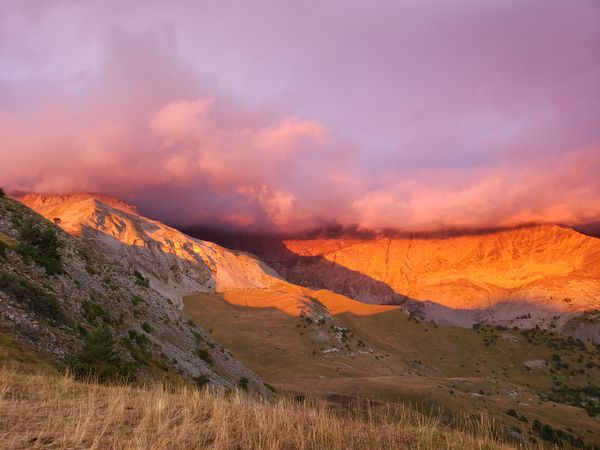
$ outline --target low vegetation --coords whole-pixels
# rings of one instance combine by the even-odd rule
[[[69,365],[74,375],[80,379],[93,379],[102,382],[111,382],[118,381],[129,382],[135,379],[135,370],[132,365],[124,363],[115,348],[115,342],[108,328],[102,326],[94,329],[85,334],[83,347],[80,353],[69,358]]]
[[[208,364],[212,364],[213,363],[212,359],[207,350],[199,347],[196,351],[196,355],[201,359],[208,363]]]
[[[150,284],[149,285],[149,280],[143,276],[138,270],[134,271],[134,276],[136,280],[136,283],[141,286],[147,288],[149,288]]]
[[[598,421],[590,412],[594,410],[594,392],[585,386],[598,386],[600,359],[599,347],[593,343],[541,329],[524,330],[507,326],[481,324],[469,329],[436,325],[396,310],[369,315],[342,313],[325,317],[318,304],[296,316],[273,308],[242,306],[253,301],[262,305],[280,300],[280,291],[256,291],[233,292],[224,297],[210,294],[184,299],[186,311],[206,329],[213,329],[215,338],[257,372],[265,382],[273,384],[279,392],[292,392],[353,397],[359,392],[361,396],[381,401],[409,401],[422,407],[442,409],[451,415],[456,411],[472,412],[484,409],[520,442],[548,446],[563,444],[567,448],[573,443],[591,449],[600,444]],[[317,291],[321,303],[331,310],[337,307],[336,297]],[[564,385],[583,392],[564,392],[549,399],[551,393],[557,394]],[[539,420],[545,433],[533,428],[534,420]],[[319,325],[321,316],[326,318],[324,325]]]
[[[28,281],[10,273],[0,270],[0,290],[21,303],[27,304],[32,310],[49,320],[55,322],[66,322],[66,318],[63,314],[56,298]]]
[[[6,250],[10,248],[11,249],[15,249],[17,245],[16,241],[15,241],[4,233],[0,232],[0,257],[5,258],[6,258]]]
[[[581,388],[578,387],[562,386],[558,388],[552,388],[550,393],[546,395],[547,399],[554,402],[566,404],[583,408],[592,417],[600,417],[600,388],[592,385],[589,385]]]
[[[16,248],[17,252],[25,258],[33,261],[43,267],[48,275],[54,275],[64,273],[64,270],[60,260],[59,247],[59,242],[55,230],[51,227],[47,227],[43,228],[37,225],[31,220],[27,220],[20,228],[20,241]]]
[[[587,446],[582,439],[575,436],[569,432],[561,429],[555,428],[548,424],[544,424],[537,419],[533,421],[532,430],[536,434],[543,440],[556,445],[561,448],[569,445],[572,447],[579,449],[597,449],[597,446]]]
[[[300,402],[284,398],[273,401],[254,399],[241,392],[214,392],[189,386],[176,388],[159,386],[140,388],[114,385],[108,386],[76,381],[72,377],[26,374],[10,368],[0,368],[0,435],[6,448],[114,448],[147,449],[187,448],[234,449],[393,449],[406,448],[491,449],[512,448],[494,437],[494,425],[486,414],[474,420],[463,419],[460,430],[448,427],[439,420],[400,405],[380,407],[356,404],[341,408],[308,400]],[[199,379],[198,384],[203,385],[206,380]]]
[[[101,319],[105,323],[109,324],[111,322],[110,317],[101,305],[92,301],[84,301],[82,304],[84,318],[90,323],[92,324],[96,323],[97,319]]]

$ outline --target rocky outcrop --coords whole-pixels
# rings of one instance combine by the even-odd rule
[[[132,272],[137,271],[149,280],[151,287],[180,306],[182,296],[190,294],[253,288],[265,288],[280,280],[276,272],[249,253],[231,251],[213,243],[192,238],[159,222],[141,216],[134,207],[115,199],[94,194],[75,194],[66,196],[29,194],[19,199],[50,220],[54,221],[67,232],[80,237]]]

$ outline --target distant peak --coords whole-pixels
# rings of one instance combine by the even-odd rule
[[[95,200],[108,206],[121,210],[135,214],[139,214],[137,210],[136,206],[127,203],[117,198],[101,194],[85,192],[78,192],[80,193],[64,194],[30,193],[20,196],[19,199],[26,204],[31,205],[37,204],[40,205],[57,205],[71,204],[89,200]]]

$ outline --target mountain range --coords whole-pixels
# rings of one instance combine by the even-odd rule
[[[569,227],[557,225],[529,225],[507,229],[455,232],[371,234],[337,231],[333,237],[330,233],[314,233],[302,237],[209,235],[225,245],[253,252],[290,282],[317,289],[327,289],[367,303],[401,305],[412,314],[437,323],[469,327],[478,323],[485,323],[528,328],[538,326],[544,328],[561,329],[582,337],[599,338],[600,329],[574,331],[575,318],[600,308],[600,239],[585,235]],[[191,234],[202,234],[191,229]]]
[[[189,235],[141,215],[133,205],[96,194],[51,195],[29,194],[16,201],[3,198],[0,226],[9,263],[6,270],[57,299],[68,320],[60,325],[49,321],[11,293],[0,290],[0,298],[10,312],[0,323],[3,331],[58,363],[81,347],[81,331],[69,324],[82,323],[84,334],[100,323],[111,328],[124,359],[137,362],[139,372],[145,376],[169,374],[228,388],[240,384],[258,394],[269,396],[274,389],[301,396],[311,394],[337,401],[357,397],[414,402],[427,409],[465,412],[485,409],[523,443],[544,437],[541,431],[523,429],[523,423],[534,421],[564,434],[564,441],[600,443],[597,419],[599,404],[593,394],[600,371],[600,240],[559,225],[536,225],[497,230],[417,234],[395,233],[316,233],[297,237],[227,236],[216,240],[236,250]],[[64,272],[50,277],[15,250],[22,239],[22,224],[28,221],[57,231]]]

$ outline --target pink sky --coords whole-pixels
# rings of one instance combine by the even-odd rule
[[[178,224],[221,223],[253,228],[304,229],[328,223],[421,230],[445,227],[483,227],[547,221],[574,224],[600,220],[600,3],[594,0],[560,1],[325,1],[138,1],[110,0],[70,1],[0,0],[0,185],[9,190],[57,192],[94,191],[114,195],[138,204],[143,213]]]

